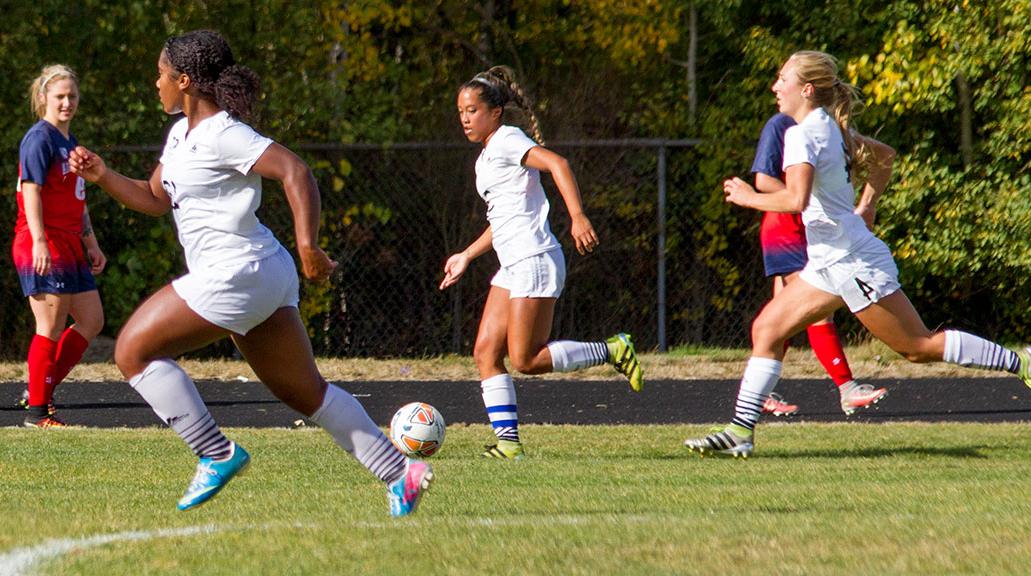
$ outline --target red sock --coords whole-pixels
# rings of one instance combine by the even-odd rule
[[[852,380],[853,376],[842,346],[839,336],[833,323],[814,325],[807,327],[807,333],[809,341],[814,353],[835,384],[839,386]]]
[[[61,383],[71,370],[81,359],[89,344],[87,340],[73,328],[69,327],[63,333],[57,347],[54,372],[53,377],[53,386],[55,387]]]
[[[29,400],[30,406],[45,406],[52,402],[53,386],[53,381],[52,377],[58,343],[44,336],[36,334],[31,341],[27,356]]]

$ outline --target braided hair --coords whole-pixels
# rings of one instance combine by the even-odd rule
[[[172,68],[188,76],[202,97],[210,99],[234,118],[248,119],[253,116],[260,87],[260,80],[256,73],[248,67],[237,64],[228,43],[218,32],[211,30],[197,30],[168,38],[164,46],[164,52]]]
[[[533,103],[522,87],[516,82],[514,71],[508,66],[499,65],[477,74],[473,78],[462,85],[459,91],[469,89],[477,91],[483,101],[491,108],[502,108],[502,115],[509,104],[514,104],[525,116],[534,140],[541,145],[545,145],[538,118],[533,109]]]

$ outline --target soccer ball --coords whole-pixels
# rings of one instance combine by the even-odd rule
[[[437,452],[443,443],[446,431],[444,419],[438,410],[429,404],[420,402],[414,402],[402,406],[393,416],[390,425],[389,435],[391,440],[400,451],[411,457],[428,457]]]

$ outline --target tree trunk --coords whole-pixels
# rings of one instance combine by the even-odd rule
[[[693,126],[696,120],[697,94],[696,96],[696,63],[698,34],[697,27],[697,10],[696,3],[692,0],[689,7],[689,38],[687,71],[689,123]]]
[[[973,163],[972,108],[972,103],[970,87],[963,74],[961,73],[956,76],[956,82],[960,111],[960,149],[963,162],[965,167],[970,167]]]

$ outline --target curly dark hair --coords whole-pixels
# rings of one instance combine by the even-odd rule
[[[203,97],[209,98],[235,118],[249,119],[254,114],[260,86],[259,76],[248,67],[237,64],[228,43],[221,34],[212,30],[197,30],[168,38],[163,49],[168,61],[173,68],[189,77]]]

